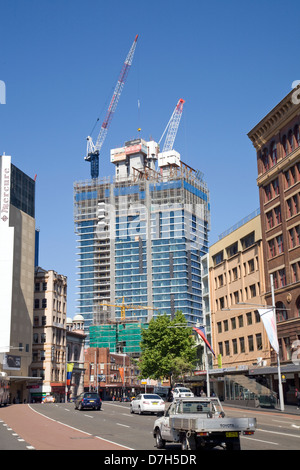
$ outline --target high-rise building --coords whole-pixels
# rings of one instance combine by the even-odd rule
[[[111,150],[111,161],[115,166],[115,175],[111,182],[110,177],[74,182],[74,209],[75,230],[78,236],[78,311],[84,317],[86,330],[93,324],[105,323],[109,320],[136,320],[147,322],[159,312],[173,316],[177,310],[182,311],[190,324],[203,323],[203,316],[200,257],[208,252],[208,235],[210,223],[209,191],[201,173],[183,162],[179,153],[174,150],[160,153],[158,144],[153,141],[147,142],[142,139],[126,142],[123,147]],[[114,306],[122,303],[124,298],[125,312]]]
[[[35,181],[12,164],[10,156],[2,155],[0,159],[0,173],[1,177],[0,190],[0,306],[1,316],[0,339],[0,370],[10,375],[11,394],[13,400],[20,402],[27,398],[27,386],[31,379],[29,375],[29,368],[32,358],[33,306],[34,268],[35,244]]]

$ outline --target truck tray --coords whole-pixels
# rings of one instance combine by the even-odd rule
[[[170,419],[171,425],[174,429],[179,430],[185,430],[199,432],[215,432],[238,431],[254,431],[256,427],[256,418],[232,418],[228,417],[222,418],[206,418],[197,416],[193,416],[185,414],[181,414],[180,417],[174,417]]]

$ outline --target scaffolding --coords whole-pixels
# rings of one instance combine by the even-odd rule
[[[148,328],[148,324],[136,322],[110,322],[112,323],[90,326],[90,347],[105,348],[109,348],[111,353],[124,353],[133,356],[139,356],[141,351],[140,344],[142,337],[141,331]]]

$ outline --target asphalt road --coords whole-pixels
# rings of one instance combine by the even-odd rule
[[[75,409],[73,403],[13,405],[0,409],[0,450],[34,449],[39,450],[94,450],[117,451],[142,451],[157,452],[152,434],[153,424],[156,418],[154,415],[145,415],[131,414],[129,410],[129,403],[103,402],[102,411],[87,410],[79,411]],[[300,416],[290,415],[274,411],[245,410],[230,408],[225,409],[227,415],[240,417],[244,416],[257,418],[257,430],[253,436],[241,436],[241,444],[242,450],[300,450]],[[180,446],[173,444],[166,445],[166,450],[181,454]]]

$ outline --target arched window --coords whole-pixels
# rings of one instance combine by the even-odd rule
[[[287,151],[287,140],[285,134],[282,138],[283,155],[284,156],[286,156],[288,152]]]
[[[294,149],[294,146],[293,133],[291,129],[288,134],[289,150],[291,153]]]
[[[286,308],[283,302],[276,302],[276,314],[277,322],[279,322],[284,321],[288,319],[288,316]]]
[[[276,165],[277,161],[277,152],[276,143],[273,141],[271,144],[270,148],[270,152],[271,158],[272,166]]]

